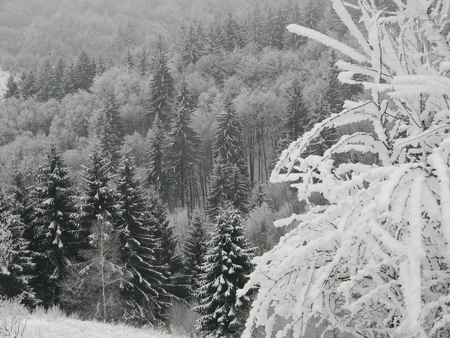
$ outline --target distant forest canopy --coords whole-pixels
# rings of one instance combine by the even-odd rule
[[[316,122],[339,110],[345,100],[360,93],[360,88],[341,85],[337,79],[336,55],[323,46],[288,32],[285,27],[293,21],[345,41],[348,35],[345,26],[339,22],[328,0],[286,0],[277,2],[197,1],[107,1],[53,2],[29,1],[2,1],[0,28],[3,37],[0,48],[1,66],[12,73],[0,109],[0,187],[10,185],[12,172],[19,171],[32,185],[36,178],[35,172],[51,143],[63,153],[73,174],[77,176],[95,140],[100,139],[110,98],[120,119],[120,146],[131,151],[142,174],[146,176],[152,161],[148,154],[154,133],[154,121],[157,115],[163,124],[165,147],[174,146],[174,120],[185,101],[183,94],[189,97],[189,116],[178,121],[189,125],[198,139],[195,156],[197,163],[183,164],[194,178],[182,179],[186,196],[176,195],[174,206],[184,206],[187,198],[190,208],[205,206],[210,187],[210,178],[216,156],[213,149],[218,117],[225,112],[235,112],[242,121],[242,148],[248,170],[250,189],[266,183],[279,152]],[[173,172],[173,154],[166,152],[168,165]],[[323,151],[320,143],[315,151]],[[186,176],[183,168],[178,174]]]
[[[43,57],[51,52],[64,58],[75,58],[82,49],[96,59],[102,55],[105,60],[117,62],[123,58],[127,50],[131,49],[151,46],[160,34],[168,41],[173,41],[183,21],[199,20],[205,23],[223,18],[228,12],[243,20],[248,12],[256,5],[261,8],[268,7],[276,7],[286,2],[282,0],[229,0],[225,1],[211,0],[133,0],[126,1],[112,0],[79,0],[75,1],[65,0],[5,0],[0,3],[0,63],[4,69],[17,70],[36,61],[35,57]],[[306,4],[308,0],[300,1]]]

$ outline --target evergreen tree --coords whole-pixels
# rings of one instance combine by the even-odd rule
[[[167,149],[167,137],[160,123],[158,114],[155,118],[151,132],[151,136],[149,140],[149,150],[148,155],[149,159],[148,166],[149,169],[147,179],[148,183],[153,186],[155,190],[163,201],[167,203],[168,197],[168,177],[165,150]]]
[[[264,38],[265,33],[264,25],[264,21],[258,4],[256,4],[252,11],[249,14],[247,21],[247,25],[246,29],[247,33],[247,44],[253,45],[257,50],[261,50],[262,48],[266,46],[266,42]]]
[[[227,102],[224,109],[217,119],[217,125],[215,133],[215,140],[213,146],[213,155],[216,159],[211,180],[211,189],[208,200],[209,206],[208,214],[214,218],[219,207],[226,201],[230,202],[239,210],[246,212],[249,193],[250,189],[248,175],[248,170],[245,158],[245,152],[242,122],[240,117],[235,111],[231,103]]]
[[[178,246],[178,242],[173,231],[174,229],[167,219],[167,210],[166,206],[162,204],[158,196],[152,193],[149,198],[149,204],[148,209],[150,213],[152,221],[153,236],[159,243],[154,252],[155,261],[155,265],[163,268],[166,283],[163,287],[171,297],[185,298],[189,295],[186,275],[185,276],[181,274],[183,262],[182,258],[177,249]]]
[[[75,63],[74,68],[73,77],[74,75],[73,81],[75,85],[75,90],[84,90],[89,91],[90,88],[93,82],[93,80],[96,74],[96,70],[91,60],[88,56],[86,52],[82,51],[79,56]]]
[[[83,198],[84,202],[81,208],[81,224],[79,244],[81,248],[89,248],[87,237],[91,234],[92,227],[97,223],[98,219],[107,217],[113,223],[120,219],[120,214],[118,208],[118,202],[117,193],[111,185],[112,176],[110,168],[110,164],[108,159],[104,157],[98,145],[96,145],[90,157],[90,162],[88,166],[83,169],[82,176],[84,183],[84,194]]]
[[[28,71],[30,72],[24,72],[21,77],[19,84],[20,93],[24,99],[27,99],[35,96],[37,92],[36,85],[36,80],[35,71],[33,70]]]
[[[0,198],[0,296],[13,297],[19,295],[23,298],[22,302],[26,304],[31,305],[36,302],[35,297],[30,286],[31,273],[34,268],[33,257],[32,253],[28,248],[29,243],[24,237],[25,225],[19,214],[14,214],[14,204],[13,197],[3,198]]]
[[[214,161],[211,177],[210,190],[208,197],[208,215],[213,219],[218,215],[219,210],[228,204],[231,204],[242,212],[248,212],[248,200],[249,190],[248,177],[243,174],[241,169],[237,164],[227,163],[219,156]]]
[[[137,62],[136,66],[137,70],[141,76],[142,77],[143,77],[147,74],[149,66],[149,52],[145,49],[147,48],[143,48],[141,52],[138,53],[137,58]],[[127,58],[127,62],[129,69],[131,64],[131,68],[133,68],[133,61],[128,59],[128,56]]]
[[[120,158],[120,150],[123,143],[124,132],[123,123],[121,119],[118,106],[116,102],[115,95],[111,92],[107,92],[106,99],[104,105],[103,113],[100,118],[99,125],[100,127],[99,136],[102,152],[109,158],[112,169],[117,169]]]
[[[45,59],[44,63],[42,65],[39,70],[38,74],[37,83],[37,99],[42,102],[46,102],[50,99],[51,89],[52,71],[52,66],[49,59]]]
[[[194,66],[204,53],[204,45],[199,30],[199,25],[196,21],[192,21],[183,33],[181,45],[181,54],[183,62],[184,67],[185,67],[192,63]]]
[[[288,24],[299,24],[301,21],[301,11],[297,1],[289,0],[285,5],[287,16],[286,20]],[[288,49],[294,50],[298,49],[298,47],[306,42],[306,39],[296,34],[294,34],[286,30],[284,30],[283,48]]]
[[[19,92],[19,87],[15,80],[13,75],[11,74],[10,74],[7,80],[6,85],[6,90],[4,94],[3,95],[3,99],[5,99],[13,97],[19,97],[20,91]]]
[[[184,270],[186,274],[190,276],[191,280],[192,289],[195,290],[197,283],[197,279],[201,272],[201,265],[203,264],[207,251],[207,235],[205,227],[205,219],[199,212],[195,212],[190,221],[188,234],[184,242],[183,255],[184,253]]]
[[[184,207],[186,199],[190,200],[190,207],[192,210],[193,204],[193,199],[195,194],[195,180],[201,155],[199,154],[200,144],[200,140],[192,125],[191,115],[195,106],[195,101],[191,92],[186,82],[182,81],[176,98],[175,107],[175,114],[172,120],[170,135],[170,141],[168,148],[170,155],[170,163],[172,178],[176,183],[177,193],[180,199],[182,208]]]
[[[227,17],[226,17],[223,25],[224,47],[226,51],[230,52],[236,49],[239,49],[245,47],[245,39],[243,36],[243,31],[238,22],[233,16],[231,12],[228,12]]]
[[[242,165],[245,166],[245,143],[243,133],[243,129],[242,120],[239,114],[236,112],[232,103],[228,101],[225,102],[225,107],[217,118],[217,126],[214,134],[215,138],[213,146],[213,153],[214,157],[221,157],[226,163]]]
[[[28,248],[37,253],[35,271],[35,277],[32,281],[32,285],[38,297],[46,308],[59,303],[60,288],[59,284],[64,277],[64,269],[70,261],[76,259],[78,255],[78,246],[75,240],[77,229],[75,222],[75,215],[77,211],[72,179],[68,176],[68,172],[65,164],[55,148],[51,148],[44,166],[40,168],[41,173],[40,178],[41,186],[34,188],[34,201],[31,225],[33,236]]]
[[[196,294],[200,304],[193,309],[202,316],[198,322],[198,328],[203,337],[227,337],[238,336],[242,323],[245,319],[240,314],[239,305],[249,301],[250,292],[238,298],[237,292],[244,287],[254,267],[251,261],[254,249],[250,249],[244,235],[242,215],[235,209],[230,206],[221,210],[216,219],[212,240],[209,244],[209,248],[199,281],[200,285]]]
[[[163,266],[156,266],[155,250],[159,250],[160,243],[154,238],[156,221],[147,210],[147,205],[139,180],[135,178],[135,168],[130,157],[126,155],[119,170],[117,187],[120,198],[119,202],[121,215],[121,219],[117,228],[119,234],[121,259],[126,270],[133,276],[122,291],[123,298],[126,304],[126,312],[125,317],[130,321],[142,324],[148,321],[155,322],[162,319],[163,309],[169,305],[162,299],[167,298],[165,289],[163,288],[165,279]]]
[[[151,95],[147,112],[148,115],[155,116],[158,114],[164,127],[167,128],[170,118],[170,111],[174,90],[174,81],[167,64],[166,52],[163,48],[161,37],[157,44],[156,52],[150,85],[150,89]]]
[[[303,100],[302,87],[299,81],[296,78],[291,85],[287,90],[286,95],[286,100],[287,100],[284,111],[284,127],[285,133],[284,137],[282,141],[283,145],[283,149],[287,147],[291,142],[295,140],[305,132],[307,125],[309,116],[308,115],[308,110]]]
[[[134,59],[130,51],[127,52],[126,61],[126,66],[130,72],[133,68],[134,69],[135,64]]]
[[[206,36],[205,41],[206,39],[207,50],[212,54],[218,54],[222,53],[225,48],[225,37],[221,23],[217,18],[215,21],[210,24],[209,28],[209,32]]]

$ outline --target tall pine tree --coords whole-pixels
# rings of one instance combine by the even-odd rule
[[[198,322],[198,328],[203,337],[228,337],[237,336],[245,318],[239,314],[242,309],[238,306],[249,301],[249,293],[238,298],[237,294],[238,290],[243,288],[249,278],[248,276],[252,271],[254,267],[251,261],[254,250],[249,248],[249,245],[244,235],[242,216],[236,208],[228,207],[221,210],[217,216],[212,240],[209,244],[209,248],[199,281],[200,285],[196,294],[200,304],[193,309],[202,316]]]
[[[126,319],[136,323],[143,324],[149,321],[155,323],[163,317],[163,311],[168,305],[167,300],[168,296],[164,288],[164,282],[166,278],[163,270],[164,266],[158,266],[155,254],[156,250],[161,250],[159,241],[155,238],[156,227],[156,221],[148,211],[148,206],[139,181],[135,176],[135,168],[130,157],[126,155],[119,170],[118,177],[118,189],[121,218],[117,228],[119,234],[121,259],[125,265],[125,269],[132,275],[131,280],[127,283],[122,291],[123,298],[126,304]]]
[[[201,157],[199,150],[201,148],[200,141],[196,131],[192,128],[192,120],[191,115],[195,106],[195,101],[193,95],[189,89],[187,84],[183,80],[177,95],[175,105],[175,113],[172,121],[170,135],[170,142],[168,148],[170,155],[170,166],[173,181],[176,183],[176,193],[181,202],[181,206],[184,207],[187,200],[191,201],[188,205],[192,211],[194,200],[197,196],[196,187],[196,178]]]
[[[76,240],[77,228],[75,224],[76,209],[76,195],[73,189],[73,181],[68,175],[68,170],[61,156],[57,152],[53,146],[48,155],[44,166],[40,168],[40,186],[34,188],[34,199],[31,226],[33,237],[30,242],[29,249],[38,254],[35,260],[35,277],[31,282],[38,298],[42,301],[43,306],[47,308],[59,303],[60,283],[64,277],[65,268],[70,261],[76,259],[78,255],[78,244]]]
[[[147,181],[155,190],[159,195],[163,202],[168,202],[168,196],[168,165],[166,162],[166,152],[168,140],[164,130],[161,125],[158,114],[156,115],[152,129],[150,132],[148,158],[149,159],[148,166],[149,170],[148,171]]]
[[[158,114],[164,127],[167,128],[170,120],[170,110],[174,92],[174,81],[167,64],[167,59],[166,52],[163,47],[162,39],[160,38],[158,41],[156,48],[156,55],[154,56],[152,76],[150,82],[150,98],[147,110],[147,114],[154,118]]]

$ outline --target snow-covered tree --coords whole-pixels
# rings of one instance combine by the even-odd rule
[[[165,132],[161,125],[158,114],[156,116],[153,123],[152,131],[150,131],[148,157],[149,160],[148,165],[149,170],[148,171],[147,182],[154,187],[155,190],[163,201],[167,203],[168,195],[168,183],[169,179],[168,174],[168,163],[166,163],[166,152],[168,140]]]
[[[75,223],[76,211],[76,198],[72,180],[68,175],[68,171],[63,159],[52,146],[45,163],[40,169],[40,186],[34,188],[33,201],[33,213],[30,227],[33,235],[29,244],[29,249],[36,252],[34,277],[31,283],[38,297],[46,308],[59,303],[59,295],[60,289],[59,282],[63,279],[65,268],[69,262],[78,256],[78,246],[75,240],[78,229]]]
[[[231,337],[237,333],[243,319],[239,314],[241,305],[249,300],[250,289],[237,298],[237,291],[244,287],[254,266],[251,262],[254,250],[250,248],[244,234],[242,214],[231,205],[220,210],[216,220],[213,236],[204,263],[201,268],[202,272],[199,277],[199,288],[195,292],[200,304],[193,309],[203,316],[198,320],[198,328],[203,337]]]
[[[117,188],[119,195],[119,205],[121,216],[117,229],[119,240],[121,259],[126,269],[132,277],[122,290],[124,301],[127,306],[125,310],[125,319],[137,323],[155,322],[161,318],[161,312],[168,304],[162,301],[166,293],[162,286],[165,279],[162,267],[156,265],[155,250],[159,248],[159,242],[155,239],[154,232],[155,221],[147,210],[147,203],[143,192],[140,188],[140,182],[135,176],[135,168],[130,157],[126,154],[120,168]]]
[[[450,60],[448,37],[450,0],[394,0],[396,11],[377,9],[375,1],[361,0],[355,5],[333,0],[334,9],[360,45],[358,50],[304,27],[293,25],[288,26],[289,31],[315,39],[340,51],[353,61],[340,61],[336,64],[343,70],[338,78],[349,84],[361,83],[372,95],[371,100],[356,102],[347,101],[340,113],[332,115],[316,125],[284,151],[272,174],[272,182],[291,181],[300,198],[310,204],[307,212],[275,223],[281,225],[299,221],[298,227],[282,238],[278,246],[257,260],[258,265],[248,284],[261,283],[261,288],[251,311],[243,337],[249,337],[257,331],[269,336],[299,337],[308,332],[308,325],[319,320],[327,324],[323,337],[327,331],[360,337],[441,337],[450,335],[449,289],[450,239],[450,141],[449,80]],[[305,155],[310,144],[324,129],[332,127],[341,132],[340,139],[329,145],[323,155]],[[358,9],[362,18],[355,24],[345,6],[350,6],[354,16]],[[315,204],[319,195],[323,203]]]

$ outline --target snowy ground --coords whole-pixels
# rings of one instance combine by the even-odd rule
[[[27,311],[16,304],[9,302],[0,302],[0,337],[35,338],[122,338],[130,337],[137,338],[185,338],[184,336],[167,333],[150,328],[142,328],[140,329],[123,325],[116,325],[90,321],[83,321],[63,316],[59,311],[50,311],[46,313],[43,311],[38,311],[34,314],[29,314]]]

